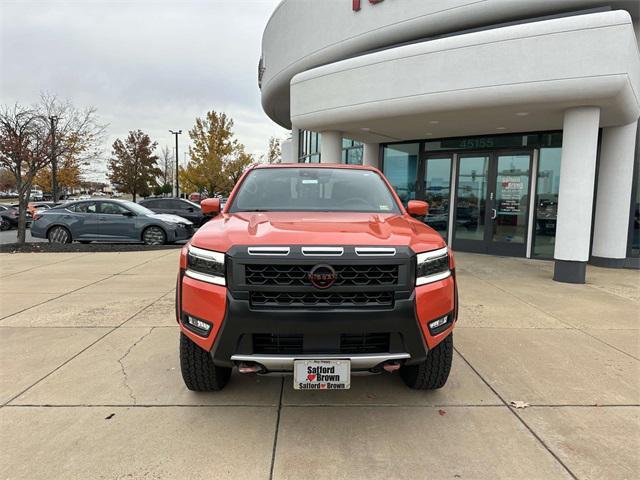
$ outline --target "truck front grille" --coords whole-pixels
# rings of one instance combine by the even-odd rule
[[[270,292],[250,292],[250,299],[251,305],[255,307],[292,307],[305,308],[334,307],[389,307],[393,306],[394,296],[393,292],[386,291],[380,292],[285,292],[268,291]]]
[[[366,334],[342,334],[340,341],[340,353],[381,353],[389,351],[390,339],[389,333],[370,333]]]
[[[245,269],[245,280],[247,285],[254,286],[312,286],[308,276],[314,265],[308,265],[246,264]],[[393,286],[398,284],[398,265],[333,265],[338,278],[333,286]]]
[[[292,354],[301,353],[303,349],[303,335],[264,334],[253,334],[252,338],[253,342],[253,352],[256,354]]]
[[[338,349],[322,349],[320,353],[343,354],[367,354],[388,352],[390,345],[390,333],[365,333],[363,334],[340,334],[340,341]],[[252,334],[253,354],[268,354],[275,355],[298,354],[310,353],[304,351],[303,343],[304,345],[303,335],[295,334]]]

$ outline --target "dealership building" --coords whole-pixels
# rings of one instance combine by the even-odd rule
[[[376,166],[385,173],[402,200],[423,199],[431,204],[425,222],[440,232],[454,250],[555,260],[554,279],[583,284],[587,262],[598,266],[638,268],[640,264],[638,120],[640,116],[640,0],[282,0],[264,28],[259,74],[263,108],[270,118],[293,133],[283,145],[283,162],[361,163]]]

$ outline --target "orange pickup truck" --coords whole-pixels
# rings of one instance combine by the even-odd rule
[[[176,295],[176,312],[180,330],[180,359],[183,378],[189,390],[214,391],[224,388],[235,366],[242,373],[279,373],[293,375],[293,388],[302,390],[349,389],[352,372],[397,372],[411,389],[438,389],[446,383],[452,362],[454,325],[457,319],[458,302],[453,254],[439,234],[416,218],[427,214],[428,204],[420,201],[409,201],[406,210],[386,178],[376,168],[348,165],[310,164],[261,165],[247,171],[236,186],[222,212],[218,198],[202,200],[202,210],[216,216],[203,226],[182,249]]]

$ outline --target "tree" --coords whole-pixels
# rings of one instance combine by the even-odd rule
[[[106,126],[98,124],[95,107],[88,107],[82,110],[78,109],[68,100],[63,101],[58,99],[55,95],[42,94],[40,109],[42,115],[48,119],[48,134],[51,138],[49,155],[50,159],[48,178],[44,173],[38,181],[43,190],[51,188],[53,200],[57,201],[60,197],[60,185],[69,188],[77,185],[80,179],[81,167],[89,164],[99,156],[98,147],[101,142]],[[41,185],[40,179],[43,183],[47,178],[50,183]]]
[[[232,129],[234,121],[224,113],[218,113],[214,111],[209,111],[204,119],[197,118],[194,127],[189,132],[192,144],[189,148],[190,163],[185,168],[181,169],[181,184],[199,192],[206,190],[211,195],[225,190],[228,186],[229,181],[224,172],[225,164],[232,160],[241,146],[233,137]]]
[[[149,136],[140,130],[130,131],[128,136],[124,141],[117,139],[113,144],[112,156],[108,164],[108,178],[118,191],[131,193],[135,202],[138,194],[149,194],[151,188],[156,185],[156,178],[162,173],[157,164],[158,158],[153,152],[157,146],[157,142],[152,142]]]
[[[34,179],[38,172],[47,165],[50,159],[51,140],[48,129],[46,119],[35,107],[24,107],[16,104],[12,107],[4,106],[0,108],[0,168],[8,170],[14,177],[19,199],[19,211],[17,241],[21,243],[25,243],[26,231],[25,213]]]
[[[282,159],[281,148],[281,139],[274,137],[270,137],[268,144],[268,150],[266,155],[266,159],[267,163],[271,164],[276,163],[281,163]]]
[[[229,192],[247,168],[255,162],[253,156],[245,151],[245,147],[235,138],[232,129],[234,121],[222,112],[209,111],[204,119],[196,118],[195,127],[188,132],[193,143],[189,149],[190,163],[184,168],[180,167],[180,183],[185,191],[206,192],[210,195]]]
[[[11,191],[16,191],[16,181],[15,177],[9,169],[3,168],[0,171],[0,191],[6,192]]]
[[[59,157],[57,161],[57,184],[60,190],[67,191],[75,187],[80,186],[81,182],[82,169],[76,157],[71,156],[69,157]],[[50,163],[38,173],[35,179],[34,183],[44,191],[49,191],[52,186],[52,167]]]
[[[226,163],[224,170],[225,175],[227,179],[227,184],[224,190],[226,194],[232,189],[239,180],[243,173],[254,163],[254,159],[252,155],[245,152],[243,146],[240,147],[235,158]]]
[[[175,162],[175,156],[168,146],[165,146],[161,148],[159,165],[161,172],[158,178],[158,181],[161,193],[172,193],[172,186],[174,182]]]

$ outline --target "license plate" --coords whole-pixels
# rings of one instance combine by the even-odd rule
[[[294,363],[294,389],[299,390],[342,390],[350,388],[350,360],[296,360]]]

